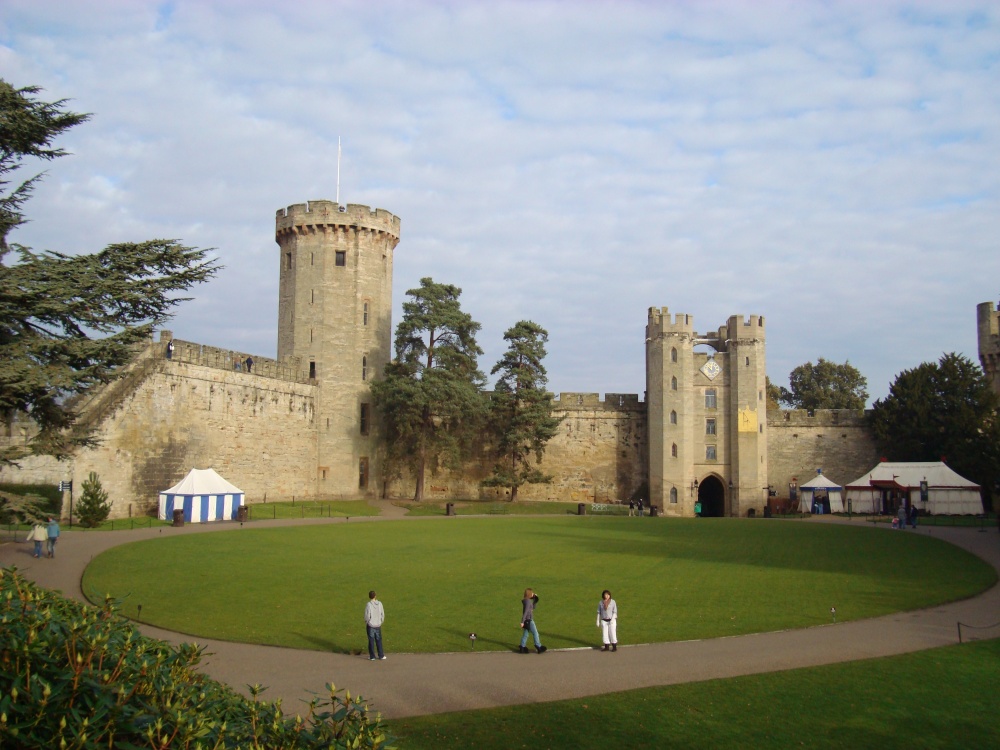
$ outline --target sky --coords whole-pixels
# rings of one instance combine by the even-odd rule
[[[57,141],[73,155],[36,168],[48,171],[25,210],[31,221],[10,238],[37,251],[94,252],[111,243],[167,237],[212,251],[225,268],[181,305],[169,327],[178,338],[270,357],[276,354],[279,254],[274,239],[274,212],[290,204],[337,197],[337,148],[341,141],[340,201],[384,208],[402,218],[402,237],[395,254],[393,324],[399,323],[404,294],[426,276],[462,288],[462,308],[480,323],[481,369],[488,373],[504,351],[503,333],[520,320],[530,319],[548,330],[548,387],[557,392],[644,393],[645,327],[650,306],[692,315],[697,333],[715,332],[732,314],[765,316],[768,375],[785,387],[792,368],[819,358],[853,364],[867,378],[870,401],[885,397],[898,373],[953,351],[977,360],[976,303],[1000,300],[1000,3],[959,0],[598,2],[578,1],[423,2],[223,0],[5,0],[0,6],[0,76],[16,87],[40,85],[43,100],[70,99],[69,109],[94,115]]]

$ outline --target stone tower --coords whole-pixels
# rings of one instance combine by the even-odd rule
[[[318,389],[316,410],[317,442],[315,473],[317,495],[374,495],[379,471],[369,383],[390,360],[392,340],[391,320],[393,253],[400,236],[400,219],[384,209],[371,210],[368,206],[351,204],[343,206],[331,201],[315,201],[276,211],[276,241],[280,248],[278,361],[297,356]]]
[[[767,467],[765,333],[763,316],[733,316],[717,331],[702,335],[695,333],[691,315],[678,314],[672,319],[667,308],[649,308],[646,335],[646,351],[650,502],[662,508],[665,515],[694,516],[696,503],[700,503],[702,516],[743,516],[762,513],[767,497]],[[698,346],[708,347],[708,351],[694,351]]]
[[[995,391],[1000,395],[1000,303],[994,308],[993,304],[989,302],[977,304],[978,340],[979,359],[983,370],[989,379]]]

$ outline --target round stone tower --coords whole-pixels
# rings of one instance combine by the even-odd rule
[[[296,357],[318,387],[315,418],[318,435],[315,478],[318,495],[358,496],[376,494],[375,478],[379,475],[376,453],[376,436],[369,385],[391,358],[392,335],[391,320],[393,252],[400,238],[400,219],[388,211],[355,204],[343,206],[331,201],[315,201],[276,211],[276,241],[280,249],[278,360]]]
[[[977,304],[978,343],[979,357],[983,371],[989,379],[994,390],[1000,395],[1000,304],[995,306],[990,302]]]

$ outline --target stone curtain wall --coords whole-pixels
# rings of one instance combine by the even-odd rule
[[[845,484],[856,479],[869,470],[880,460],[873,439],[866,424],[863,412],[847,410],[817,410],[813,413],[802,410],[772,410],[767,412],[768,446],[768,484],[776,490],[777,499],[788,499],[789,483],[794,479],[799,486],[816,476],[816,469],[821,468],[825,476],[833,482]]]
[[[554,478],[551,484],[523,485],[518,492],[519,501],[614,502],[624,501],[645,486],[648,472],[648,458],[646,406],[635,394],[607,394],[603,400],[598,393],[562,393],[555,402],[554,416],[565,418],[560,425],[558,434],[547,444],[540,469]],[[490,462],[484,459],[481,463],[467,467],[463,472],[441,471],[427,479],[425,494],[428,500],[446,500],[475,498],[504,500],[509,493],[502,488],[481,488],[479,483],[488,473]],[[412,498],[414,480],[405,474],[389,484],[389,497]]]

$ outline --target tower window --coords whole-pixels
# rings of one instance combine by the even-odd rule
[[[369,474],[369,460],[366,456],[359,459],[359,489],[363,490],[368,488]]]
[[[716,445],[707,445],[706,448],[706,460],[711,461],[717,460]]]
[[[342,267],[346,266],[346,252],[339,250],[335,252],[335,266]]]
[[[286,263],[286,269],[292,269],[293,266],[292,261],[292,253],[287,251],[285,255]]]
[[[310,256],[310,265],[314,265],[315,255],[315,253],[311,253]]]
[[[367,379],[367,373],[368,365],[366,356],[363,356],[362,361],[362,379],[363,381]]]
[[[676,390],[678,389],[678,385],[677,378],[672,376],[671,381],[671,390],[677,391]]]
[[[676,487],[670,489],[670,503],[675,505],[678,501],[678,493]]]
[[[370,425],[370,403],[362,403],[360,406],[360,434],[364,436],[369,435]]]
[[[309,379],[316,379],[316,363],[312,360],[309,364]]]
[[[708,435],[716,435],[716,418],[707,418],[706,421],[706,426],[705,433]]]
[[[670,424],[676,425],[677,423],[677,415],[676,411],[672,410],[669,417]]]
[[[671,361],[675,363],[678,361],[678,356],[677,349],[672,347],[671,352]]]
[[[676,443],[674,443],[671,447],[671,456],[675,459],[678,455],[678,448]]]
[[[717,406],[717,393],[715,389],[706,389],[705,394],[705,407],[709,409],[715,409]]]
[[[749,367],[750,365],[750,359],[751,358],[747,357],[745,359],[745,366]]]
[[[363,325],[367,326],[369,322],[369,304],[366,300],[363,305]]]
[[[310,289],[311,293],[310,304],[313,304],[315,300],[315,289]]]

